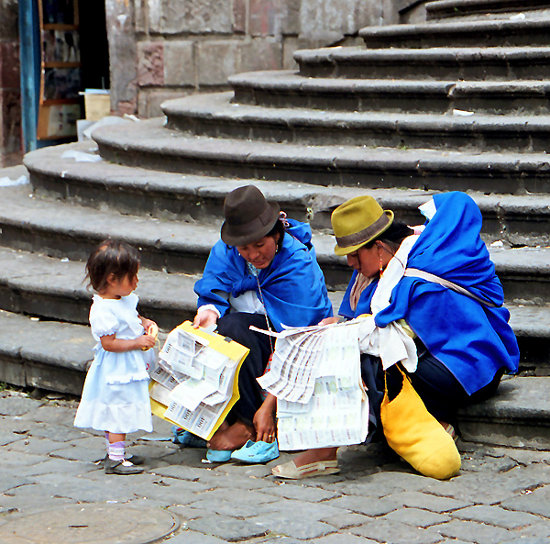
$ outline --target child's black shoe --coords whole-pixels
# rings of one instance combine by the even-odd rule
[[[104,470],[106,474],[116,474],[121,475],[138,474],[143,472],[143,469],[136,466],[130,462],[126,460],[118,461],[111,460],[110,458],[106,458],[104,466]]]

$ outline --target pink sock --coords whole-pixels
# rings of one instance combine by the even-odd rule
[[[120,441],[118,442],[110,443],[108,447],[108,455],[110,460],[117,461],[123,461],[125,453],[125,441]]]

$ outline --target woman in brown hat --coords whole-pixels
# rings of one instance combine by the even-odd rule
[[[220,428],[210,440],[209,446],[212,451],[230,452],[244,445],[248,439],[272,443],[276,435],[275,418],[276,399],[270,395],[265,398],[256,378],[264,373],[273,349],[271,337],[249,330],[250,325],[265,329],[282,330],[282,326],[304,326],[316,324],[333,313],[328,297],[323,274],[317,262],[311,242],[311,230],[309,225],[285,217],[277,203],[267,201],[261,191],[254,186],[248,185],[236,189],[227,195],[224,204],[224,222],[221,229],[221,238],[212,249],[201,280],[196,283],[195,290],[198,296],[198,309],[194,321],[195,326],[206,327],[217,324],[218,333],[229,337],[251,349],[239,372],[239,388],[240,398]]]
[[[381,329],[394,323],[415,341],[418,360],[416,370],[409,373],[411,382],[430,413],[453,435],[458,408],[493,395],[504,372],[513,373],[518,370],[519,352],[516,338],[508,323],[510,315],[504,304],[503,290],[486,247],[480,236],[482,221],[480,210],[471,197],[459,191],[436,195],[419,209],[427,218],[426,225],[417,232],[394,220],[393,212],[384,209],[370,196],[355,197],[336,208],[331,219],[336,241],[335,254],[347,257],[348,264],[354,271],[339,311],[340,319],[351,319],[364,314],[373,314],[375,326]],[[274,468],[272,473],[279,477],[298,478],[337,472],[336,448],[325,448],[302,453],[292,461]],[[370,428],[368,440],[381,435],[380,407],[384,390],[384,374],[380,358],[365,354],[361,355],[361,373],[367,387],[371,414],[377,423]],[[390,395],[401,389],[401,376],[395,366],[390,366],[386,373]],[[329,318],[324,323],[334,322],[338,318]]]

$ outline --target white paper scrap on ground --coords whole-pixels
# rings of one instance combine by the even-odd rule
[[[88,153],[76,150],[67,150],[62,153],[61,158],[71,158],[78,162],[98,162],[102,160],[101,156],[97,154]]]
[[[11,186],[24,185],[29,183],[29,179],[24,175],[22,175],[15,179],[12,179],[6,176],[7,177],[1,177],[0,180],[0,187],[7,187]]]

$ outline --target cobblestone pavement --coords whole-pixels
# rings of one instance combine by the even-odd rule
[[[288,458],[287,454],[267,465],[209,464],[203,463],[204,449],[181,449],[166,439],[171,428],[156,418],[155,431],[145,440],[142,435],[132,435],[131,451],[147,457],[146,473],[130,476],[106,475],[95,462],[104,456],[104,437],[73,428],[72,422],[77,404],[76,400],[44,398],[37,401],[20,392],[6,391],[0,393],[0,543],[5,544],[123,543],[168,542],[172,544],[211,544],[226,542],[262,543],[266,542],[331,544],[346,543],[512,543],[542,544],[550,542],[550,452],[460,443],[463,463],[461,474],[447,482],[436,481],[415,474],[403,463],[377,446],[344,448],[340,452],[341,474],[302,481],[281,483],[270,476],[270,466]]]

